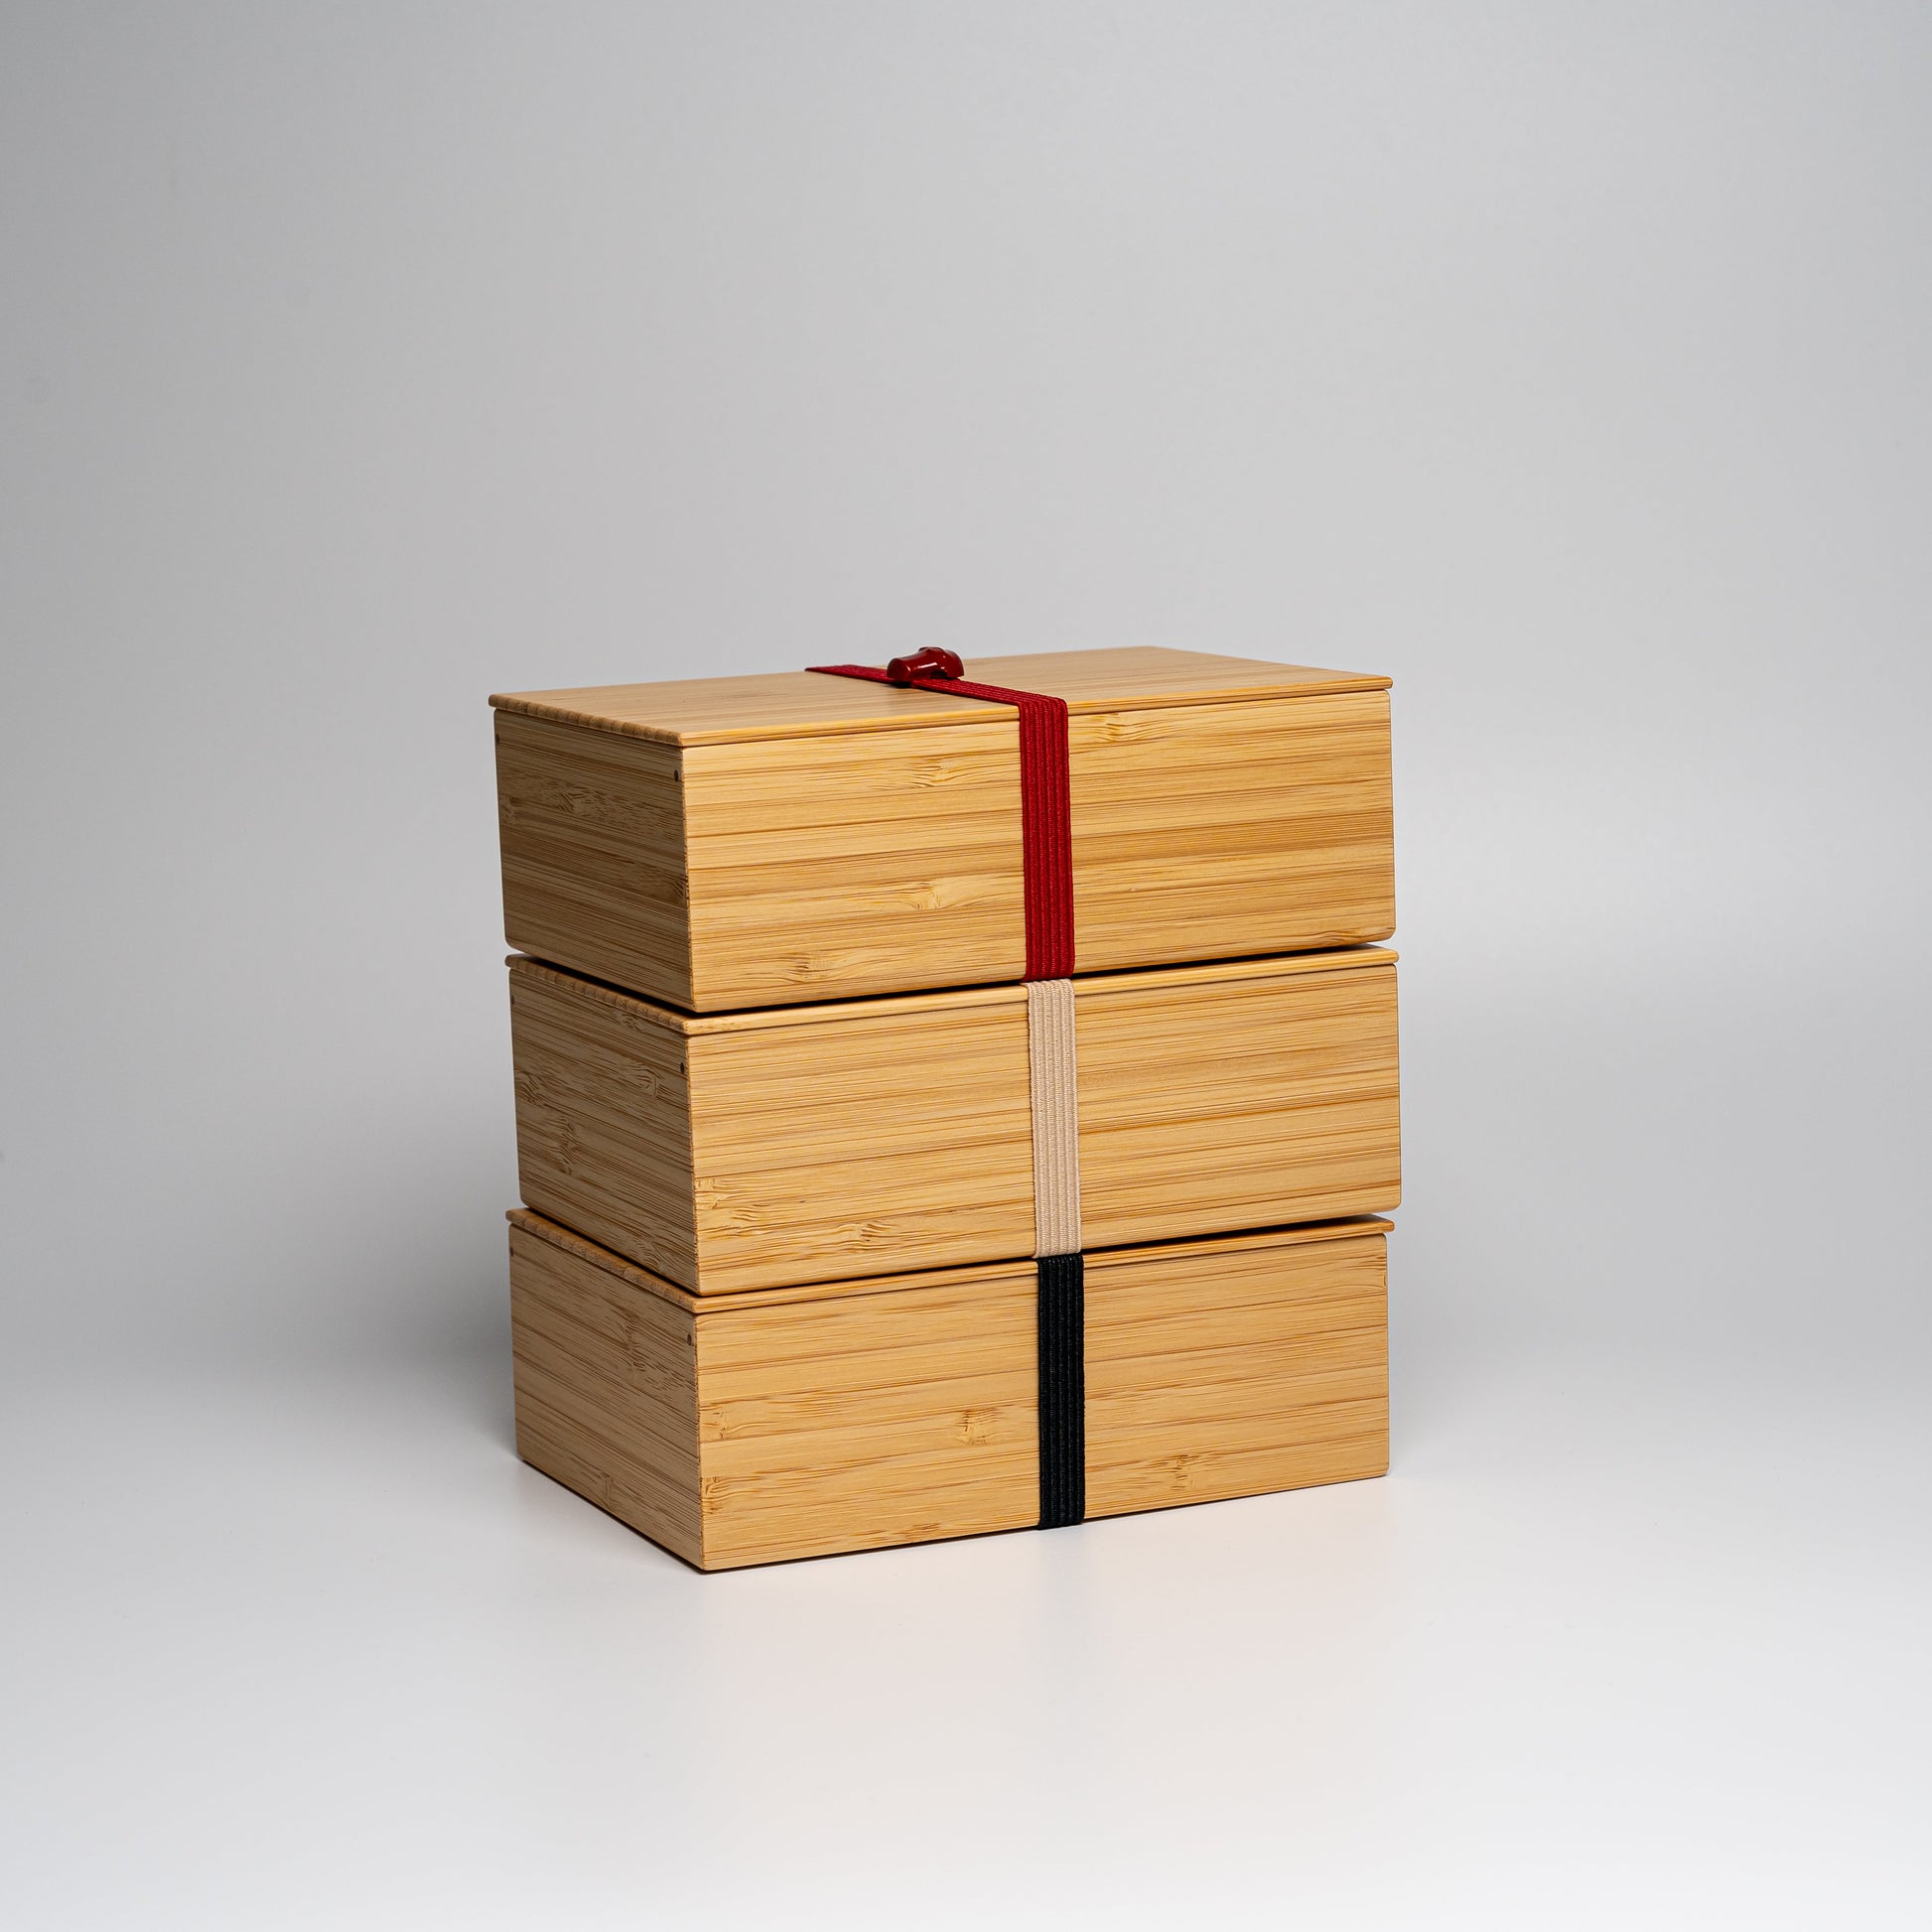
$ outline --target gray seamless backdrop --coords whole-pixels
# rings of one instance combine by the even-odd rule
[[[1924,1925],[1932,1482],[1925,1231],[1932,407],[1932,13],[1884,4],[1332,4],[100,5],[0,5],[1,1292],[7,1639],[0,1649],[0,1912],[17,1925],[1009,1923]],[[512,1461],[501,1210],[515,1198],[487,691],[783,668],[933,643],[973,653],[1134,642],[1385,670],[1395,676],[1408,1194],[1394,1242],[1395,1472],[1385,1484],[703,1581]]]

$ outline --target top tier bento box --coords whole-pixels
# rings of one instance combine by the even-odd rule
[[[521,952],[698,1013],[1019,980],[1027,974],[1019,745],[1015,708],[937,692],[802,672],[494,695],[506,940]],[[966,659],[967,679],[1060,697],[1067,705],[1076,972],[1094,972],[1344,946],[1384,939],[1395,929],[1388,678],[1161,648],[1132,648]]]

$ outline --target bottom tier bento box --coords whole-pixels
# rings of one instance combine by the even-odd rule
[[[1379,1475],[1388,1469],[1387,1220],[1364,1217],[1230,1236],[699,1298],[535,1213],[509,1214],[517,1449],[523,1459],[697,1568],[716,1570],[1087,1519]]]

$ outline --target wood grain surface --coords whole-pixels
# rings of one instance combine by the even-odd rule
[[[919,984],[960,984],[1020,979],[1026,964],[1017,738],[1009,709],[981,714],[950,730],[916,729],[897,733],[701,746],[683,754],[694,998],[683,1002],[708,1010],[854,994],[894,992]]]
[[[697,1313],[697,1401],[705,1567],[714,1568],[1028,1526],[1038,1515],[1035,1284],[1031,1267],[1018,1276],[961,1281],[915,1291]]]
[[[690,1017],[526,960],[510,961],[520,1181],[526,1204],[696,1293],[728,1293],[1031,1255],[1035,1247],[1025,988],[1005,987],[724,1018]],[[1384,1210],[1397,1204],[1400,1182],[1394,955],[1363,950],[1086,978],[1075,983],[1082,1226],[1088,1246],[1181,1238]]]
[[[1031,1262],[851,1284],[794,1301],[784,1291],[703,1303],[524,1211],[512,1217],[511,1258],[519,1451],[525,1459],[701,1568],[716,1569],[1032,1525],[1038,1515],[1035,1275]],[[1378,1474],[1387,1467],[1386,1222],[1359,1220],[1207,1242],[1091,1254],[1087,1261],[1087,1485],[1090,1516]]]
[[[676,752],[642,740],[575,730],[543,719],[498,713],[495,726],[499,834],[506,942],[533,955],[576,964],[586,972],[686,1007],[694,1004],[682,776]]]
[[[1389,698],[1382,690],[1276,701],[1169,706],[1079,717],[1068,722],[1076,961],[1083,972],[1352,944],[1384,938],[1395,929]]]
[[[1085,1244],[1100,1247],[1387,1210],[1400,1202],[1400,1141],[1396,972],[1387,954],[1326,954],[1337,970],[1259,975],[1250,972],[1129,975],[1076,984],[1081,1216]]]
[[[1385,1239],[1379,1235],[1292,1246],[1119,1252],[1089,1261],[1086,1292],[1087,1508],[1090,1517],[1382,1474],[1387,1470],[1389,1424]]]
[[[540,1210],[669,1279],[695,1283],[699,1266],[690,1091],[683,1040],[638,1013],[636,1001],[598,997],[595,989],[560,974],[532,972],[512,963],[510,987],[518,1164],[524,1198]]]
[[[1035,1278],[1033,1258],[994,1265],[934,1270],[698,1296],[533,1210],[519,1206],[506,1211],[506,1222],[595,1264],[678,1308],[694,1312],[739,1308],[770,1307],[946,1285],[964,1278],[993,1279],[1010,1272],[1015,1280]],[[1192,1242],[1173,1241],[1161,1244],[1161,1253],[1177,1258],[1278,1248],[1392,1231],[1391,1221],[1372,1215],[1264,1229]],[[1098,1251],[1087,1259],[1094,1266],[1107,1266],[1114,1251]]]
[[[510,1272],[516,1442],[521,1457],[692,1564],[703,1561],[694,1322],[690,1312],[640,1289],[573,1244],[547,1239],[548,1232],[527,1224],[510,1228]]]
[[[1025,970],[1018,747],[1012,709],[841,678],[794,674],[496,698],[506,932],[514,946],[591,976],[701,1012],[1018,979]],[[1395,927],[1387,680],[1157,649],[973,660],[969,672],[1069,694],[1069,775],[1077,962],[1081,972],[1359,943],[1386,937]]]
[[[497,694],[488,701],[497,710],[684,747],[757,739],[956,725],[989,715],[985,703],[938,693],[802,671]],[[1152,646],[974,657],[964,659],[964,679],[1062,697],[1073,715],[1180,700],[1204,703],[1266,695],[1291,696],[1387,688],[1388,677]],[[1012,717],[1002,706],[991,715]]]

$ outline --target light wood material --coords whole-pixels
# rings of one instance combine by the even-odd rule
[[[795,670],[778,673],[492,695],[489,703],[498,709],[680,746],[960,723],[989,716],[985,703],[926,691]],[[1198,702],[1387,688],[1392,680],[1378,676],[1152,646],[966,658],[965,679],[1061,697],[1075,716],[1164,704],[1179,699]],[[1001,705],[989,715],[1011,717],[1011,709]]]
[[[1010,1279],[948,1283],[912,1293],[833,1299],[797,1305],[697,1313],[697,1397],[705,1566],[720,1567],[1023,1527],[1038,1517],[1034,1283]]]
[[[685,1006],[694,1004],[682,774],[677,753],[639,739],[578,731],[538,718],[498,713],[496,724],[498,808],[504,904],[512,942],[542,957],[577,961],[620,984],[638,987]]]
[[[1030,1262],[703,1302],[524,1210],[510,1217],[519,1449],[526,1460],[706,1570],[1029,1526],[1038,1517],[1035,1269]],[[1087,1257],[1087,1491],[1091,1516],[1379,1474],[1388,1466],[1384,1221],[1367,1219]]]
[[[945,1269],[698,1296],[528,1208],[513,1208],[505,1215],[511,1226],[536,1231],[553,1244],[596,1265],[675,1307],[693,1312],[740,1308],[772,1307],[943,1285],[956,1279],[962,1271]],[[1325,1222],[1273,1228],[1191,1242],[1161,1243],[1161,1253],[1177,1258],[1265,1249],[1345,1238],[1357,1233],[1390,1230],[1393,1224],[1378,1216],[1356,1216]],[[975,1279],[1035,1279],[1035,1262],[1029,1259],[971,1269]],[[1088,1256],[1090,1265],[1106,1267],[1114,1260],[1109,1252]]]
[[[1388,937],[1395,925],[1389,698],[1380,690],[1306,696],[1289,701],[1192,704],[1079,717],[1068,721],[1076,966],[1080,972],[1353,944]]]
[[[525,1196],[549,1214],[676,1281],[695,1282],[699,1258],[691,1100],[684,1043],[619,998],[601,998],[587,984],[513,965],[511,982],[518,1157]]]
[[[1127,975],[1093,986],[1077,983],[1082,1239],[1096,1247],[1391,1209],[1400,1198],[1396,974],[1391,954],[1371,952],[1324,955],[1335,970],[1279,974]]]
[[[524,959],[510,961],[520,1175],[525,1202],[672,1281],[704,1295],[998,1260],[1036,1250],[1026,987],[1015,985],[815,1008],[694,1018]],[[1202,1235],[1390,1209],[1401,1191],[1394,954],[1365,949],[1106,976],[1074,981],[1081,1237],[1090,1248]]]
[[[1090,1517],[1380,1474],[1388,1467],[1388,1369],[1385,1243],[1378,1237],[1273,1249],[1196,1247],[1183,1261],[1166,1250],[1126,1251],[1088,1268],[1086,1300],[1087,1511]]]
[[[1011,707],[801,672],[495,697],[506,935],[520,950],[701,1012],[1020,978],[1025,969],[1018,748]],[[968,677],[1065,695],[1069,704],[1069,773],[1077,960],[1081,972],[1341,945],[1387,937],[1394,925],[1387,679],[1177,651],[1139,648],[969,660]]]
[[[517,1448],[521,1456],[691,1563],[703,1561],[694,1321],[689,1311],[639,1290],[586,1244],[556,1240],[531,1217],[521,1217],[510,1231],[513,1367]]]
[[[1026,961],[1017,736],[1010,709],[982,707],[954,728],[698,746],[681,754],[686,807],[690,996],[681,1003],[704,1011],[1022,977]],[[817,683],[863,687],[855,680],[821,677]]]

